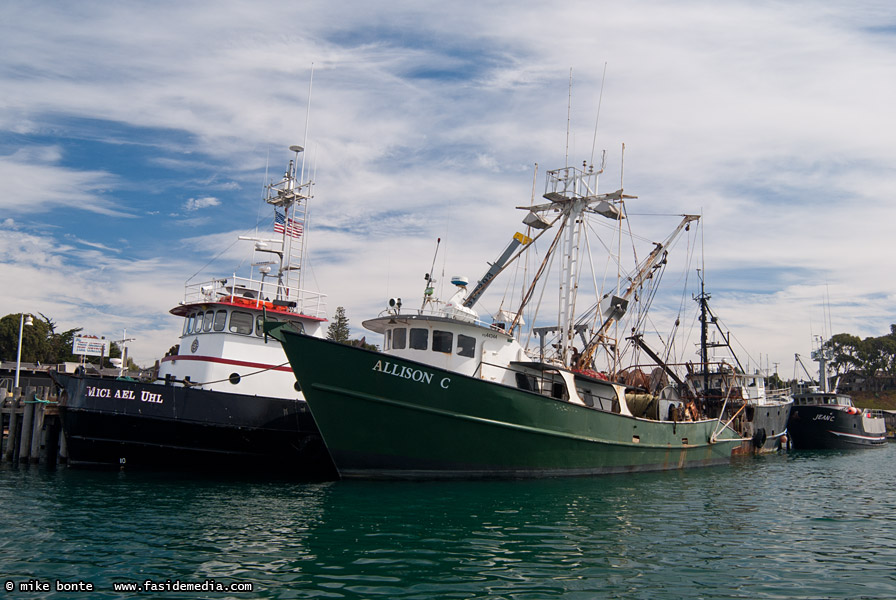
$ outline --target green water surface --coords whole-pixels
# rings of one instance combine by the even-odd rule
[[[148,472],[104,472],[3,466],[0,470],[0,574],[7,598],[364,598],[625,599],[770,598],[896,598],[896,488],[893,483],[895,449],[890,447],[854,452],[795,452],[742,459],[731,466],[647,474],[570,479],[480,482],[342,482],[308,483],[259,477]],[[183,583],[251,588],[182,591],[174,587]],[[115,591],[115,584],[143,585],[143,590]],[[57,586],[88,586],[92,591],[57,591]],[[32,581],[51,590],[23,591]]]

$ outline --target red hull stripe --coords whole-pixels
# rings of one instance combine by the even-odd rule
[[[179,360],[188,360],[224,364],[261,369],[266,369],[278,371],[291,372],[291,368],[287,365],[283,365],[277,366],[268,364],[234,360],[226,359],[218,357],[206,356],[194,356],[181,355],[177,356],[167,356],[161,359],[161,362],[165,362]]]

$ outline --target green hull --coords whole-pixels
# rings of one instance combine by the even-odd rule
[[[726,464],[741,440],[726,429],[715,443],[708,441],[719,425],[717,421],[675,423],[654,421],[596,410],[396,357],[277,329],[272,333],[282,343],[326,445],[342,478],[456,478],[573,476],[689,468]]]

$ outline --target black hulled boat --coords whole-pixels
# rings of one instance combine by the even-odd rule
[[[794,394],[794,403],[788,424],[793,449],[855,449],[885,446],[887,444],[885,420],[881,411],[856,408],[850,396],[836,391],[828,391],[827,363],[828,359],[823,348],[813,352],[812,356],[819,364],[819,385],[804,386]]]
[[[185,321],[178,347],[161,360],[156,376],[147,381],[105,377],[84,373],[55,375],[60,391],[59,409],[71,465],[163,468],[180,467],[208,469],[217,467],[248,472],[269,468],[285,473],[324,479],[335,476],[335,469],[280,344],[266,339],[262,326],[264,320],[281,322],[310,336],[323,337],[325,318],[324,296],[301,288],[305,238],[304,224],[313,182],[302,183],[298,171],[301,146],[292,146],[295,156],[282,179],[267,186],[265,202],[274,208],[273,232],[239,239],[255,242],[254,252],[271,259],[254,262],[247,276],[234,275],[186,285],[184,300],[169,311]]]

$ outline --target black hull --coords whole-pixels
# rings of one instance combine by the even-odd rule
[[[60,396],[59,409],[66,441],[69,464],[76,466],[127,468],[175,468],[255,472],[263,470],[316,479],[336,478],[336,472],[305,402],[301,400],[243,395],[125,380],[104,379],[98,377],[56,376],[64,391]]]
[[[866,432],[865,421],[870,420],[860,412],[853,414],[841,409],[826,406],[808,405],[793,407],[788,425],[788,429],[793,449],[856,449],[886,446],[887,442],[885,433]]]

